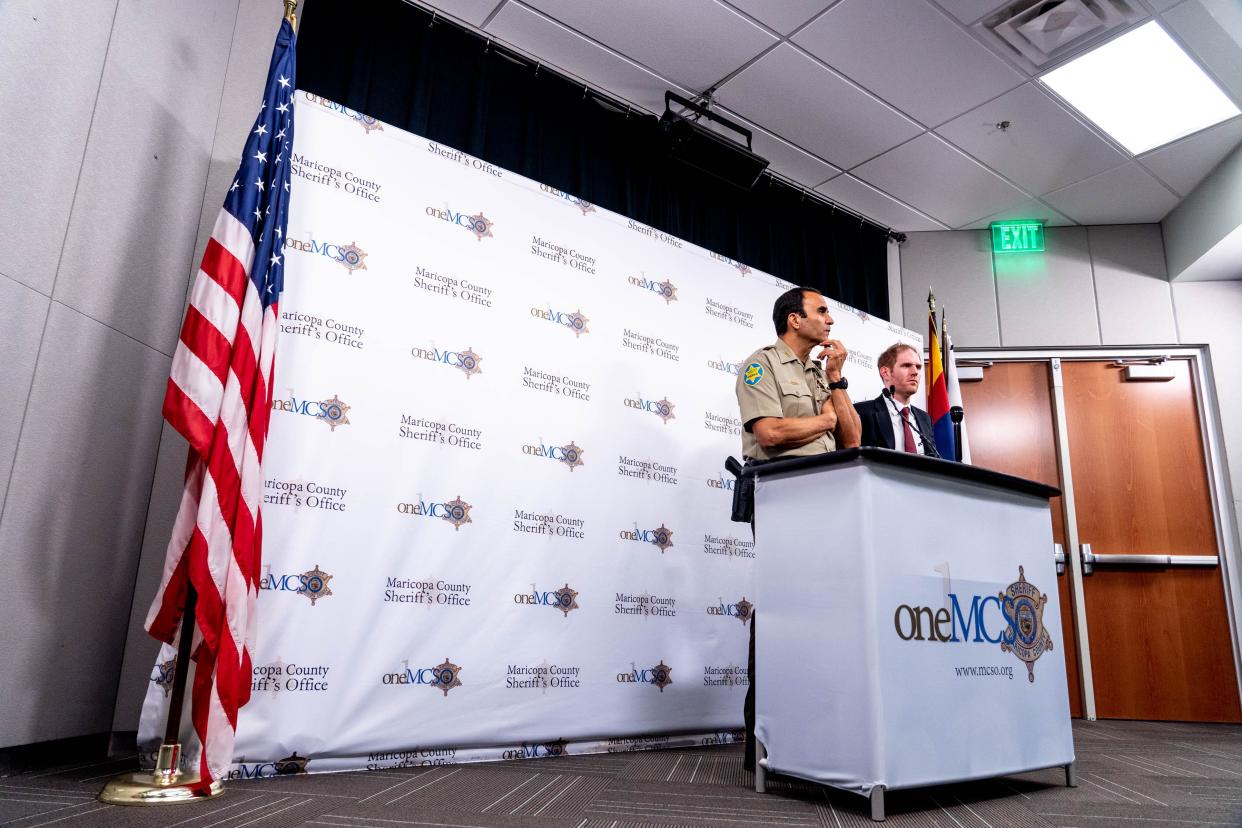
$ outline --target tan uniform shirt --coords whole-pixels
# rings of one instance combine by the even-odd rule
[[[805,444],[785,449],[766,449],[760,445],[751,431],[753,421],[766,417],[801,417],[819,415],[830,394],[821,364],[810,359],[804,364],[783,341],[778,339],[775,344],[765,347],[747,358],[736,383],[736,391],[743,428],[743,454],[746,458],[761,460],[814,455],[835,450],[836,445],[833,433],[826,433]]]

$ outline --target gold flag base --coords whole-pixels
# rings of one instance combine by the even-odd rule
[[[137,772],[120,775],[109,780],[98,798],[105,803],[119,805],[144,805],[175,804],[200,801],[216,797],[224,793],[223,784],[218,780],[213,780],[208,786],[202,783],[198,773],[188,774],[180,771],[180,744],[166,744],[161,745],[156,768],[151,772]]]

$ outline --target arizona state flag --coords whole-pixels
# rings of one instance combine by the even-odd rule
[[[951,460],[956,457],[954,438],[941,344],[936,321],[934,295],[929,292],[928,303],[929,308],[928,375],[927,392],[928,412],[933,424],[933,433],[937,450],[942,458]]]

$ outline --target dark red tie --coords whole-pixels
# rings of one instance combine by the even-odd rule
[[[908,453],[918,453],[918,451],[909,419],[910,415],[910,408],[907,406],[901,408],[900,412],[904,430],[904,451]]]

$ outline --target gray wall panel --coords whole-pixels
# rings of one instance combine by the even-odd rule
[[[122,0],[99,94],[99,101],[53,298],[168,354],[174,347],[185,295],[187,265],[191,259],[236,13],[236,3],[183,0],[155,4]]]
[[[950,327],[956,347],[997,346],[1001,344],[988,231],[910,232],[901,248],[902,301],[904,310],[904,327],[924,333],[927,327],[927,295],[929,287],[934,289],[938,303],[948,310]]]
[[[2,513],[27,402],[27,397],[34,374],[39,347],[50,303],[49,299],[36,291],[0,275],[0,329],[4,334],[5,346],[4,357],[0,362],[0,388],[6,393],[0,394],[0,515]]]
[[[1046,252],[1030,254],[1000,254],[993,257],[1001,325],[1001,338],[1003,346],[1065,345],[1095,345],[1100,343],[1095,295],[1085,227],[1046,228]]]
[[[54,301],[49,316],[0,531],[0,630],[0,665],[0,747],[107,731],[111,724],[120,662],[155,461],[162,397],[170,364],[169,358]]]
[[[1222,262],[1217,246],[1242,224],[1242,145],[1228,155],[1162,222],[1166,251],[1166,261],[1171,280],[1233,279],[1237,277],[1236,261],[1227,255]]]
[[[204,190],[193,255],[189,262],[190,278],[185,286],[187,297],[226,192],[236,173],[245,141],[257,115],[273,43],[280,24],[280,15],[274,13],[271,4],[262,0],[241,0],[224,81],[223,94],[215,128],[206,186]]]
[[[0,182],[0,271],[50,297],[85,148],[117,0],[81,0],[71,3],[50,3],[39,0],[8,0],[0,4],[0,114]]]
[[[1159,225],[1130,225],[1094,226],[1088,228],[1091,259],[1094,271],[1102,344],[1176,343],[1177,339],[1170,286],[1165,267],[1163,242]]]

